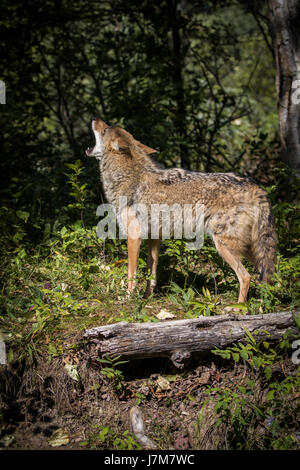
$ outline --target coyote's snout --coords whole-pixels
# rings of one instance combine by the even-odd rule
[[[118,127],[112,127],[108,126],[105,122],[98,119],[92,120],[92,129],[94,133],[96,143],[94,147],[86,149],[86,154],[100,159],[104,152],[109,149],[113,151],[118,151],[122,149],[121,145],[132,146],[136,146],[138,147],[148,154],[156,152],[157,151],[141,143],[134,139],[132,135],[123,129]]]
[[[202,205],[204,214],[204,229],[212,238],[218,252],[236,273],[240,284],[238,303],[246,302],[251,277],[241,262],[243,256],[252,262],[260,273],[260,280],[268,281],[273,273],[274,267],[277,241],[271,209],[265,192],[249,179],[240,177],[232,173],[200,173],[178,169],[163,169],[148,155],[156,151],[139,142],[128,132],[117,126],[110,127],[98,118],[91,122],[95,138],[95,146],[86,150],[87,155],[96,157],[99,161],[101,177],[108,202],[112,204],[119,218],[127,226],[128,246],[128,289],[130,293],[134,288],[141,238],[140,220],[134,207],[139,204],[147,207],[150,213],[151,206],[160,204],[181,207],[188,205],[194,209],[197,205]],[[160,240],[151,238],[151,229],[149,229],[148,244],[148,266],[152,279],[147,282],[146,295],[151,295],[156,284],[156,277]],[[119,201],[126,196],[127,206],[120,206]]]

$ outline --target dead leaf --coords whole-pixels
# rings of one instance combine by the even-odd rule
[[[53,433],[49,439],[48,440],[49,445],[50,445],[53,447],[57,447],[68,444],[70,440],[68,433],[64,429],[60,428],[53,432]]]
[[[171,313],[167,311],[162,309],[156,316],[158,319],[163,320],[167,319],[176,318],[174,317],[176,316]]]
[[[178,436],[180,437],[177,437],[174,443],[174,448],[177,450],[185,450],[189,448],[189,441],[188,437],[182,436]]]
[[[65,366],[64,367],[67,372],[68,375],[74,380],[78,382],[80,379],[77,369],[77,365],[71,364],[65,364]]]
[[[114,265],[115,267],[120,265],[123,264],[128,263],[128,259],[127,258],[125,259],[121,259],[115,262]]]
[[[170,383],[167,379],[159,375],[156,381],[157,387],[159,391],[163,391],[168,390],[171,388]]]
[[[14,436],[9,434],[5,435],[0,439],[0,445],[4,446],[5,447],[9,447],[10,445],[14,440]]]
[[[202,373],[198,380],[198,384],[204,385],[209,383],[211,374],[210,372],[206,372]]]

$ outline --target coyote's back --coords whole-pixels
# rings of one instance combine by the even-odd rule
[[[145,203],[149,205],[157,203],[178,204],[188,204],[194,207],[197,203],[203,204],[204,210],[204,227],[206,232],[210,234],[215,242],[226,247],[236,256],[244,256],[254,264],[260,274],[260,280],[265,281],[269,280],[274,271],[277,240],[274,224],[274,220],[266,192],[261,189],[250,178],[243,178],[231,173],[214,173],[210,174],[191,172],[180,169],[163,170],[154,168],[153,172],[154,176],[150,175],[151,171],[146,175],[147,185],[142,185],[143,191],[137,195],[137,202]]]

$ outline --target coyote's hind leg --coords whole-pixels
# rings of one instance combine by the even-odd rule
[[[148,257],[147,262],[148,274],[150,270],[150,274],[152,278],[147,280],[147,284],[146,289],[144,296],[146,298],[150,296],[153,292],[156,285],[156,280],[157,274],[156,276],[159,254],[160,244],[160,240],[158,239],[148,239]]]
[[[245,303],[247,300],[247,296],[250,284],[250,276],[249,274],[243,265],[241,261],[240,256],[228,247],[228,244],[219,237],[214,235],[214,240],[216,248],[219,253],[223,258],[230,266],[234,271],[239,281],[240,285],[240,289],[239,294],[238,303]]]

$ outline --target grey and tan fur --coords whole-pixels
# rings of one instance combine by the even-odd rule
[[[118,203],[120,196],[127,196],[128,206],[125,210],[128,224],[136,216],[130,213],[130,207],[136,204],[145,204],[148,208],[152,204],[180,204],[204,205],[204,229],[212,238],[218,252],[236,273],[240,284],[238,303],[246,302],[251,277],[241,262],[243,256],[252,262],[260,274],[260,280],[266,282],[270,280],[274,269],[277,239],[271,209],[265,192],[249,179],[240,177],[232,173],[200,173],[176,169],[161,169],[158,165],[148,154],[156,151],[135,140],[131,134],[119,127],[110,127],[98,119],[91,122],[97,145],[86,151],[87,155],[96,157],[99,161],[101,177],[108,202],[112,204],[118,213]],[[128,289],[130,293],[135,288],[135,277],[141,240],[138,234],[138,220],[135,234],[128,232]],[[146,296],[153,292],[156,282],[156,274],[160,240],[152,240],[150,235],[148,242],[148,265],[153,279],[147,283]]]

